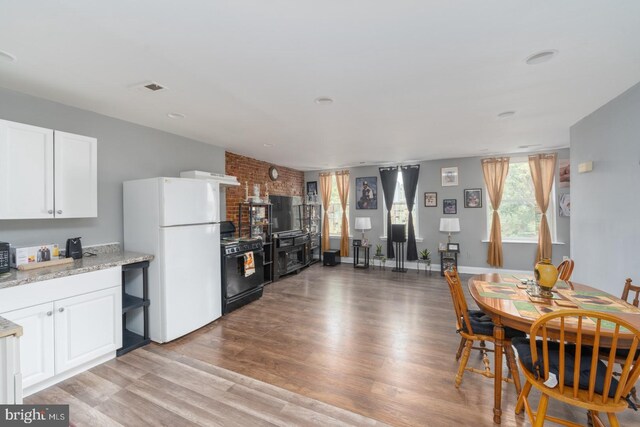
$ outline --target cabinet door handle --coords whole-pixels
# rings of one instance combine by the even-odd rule
[[[64,307],[61,307],[57,310],[62,313],[62,311],[63,313],[65,309],[64,308]]]
[[[51,210],[48,210],[48,214],[53,214],[53,210],[49,209]]]
[[[61,210],[57,210],[56,212],[57,214],[61,214],[64,212]]]
[[[52,316],[53,314],[53,312],[51,311],[49,311],[45,314],[48,316]]]

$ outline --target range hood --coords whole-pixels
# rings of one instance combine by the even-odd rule
[[[191,171],[186,171],[180,172],[180,177],[184,178],[199,179],[204,179],[216,181],[220,184],[220,187],[226,187],[239,186],[240,184],[235,176],[201,171],[193,170]]]

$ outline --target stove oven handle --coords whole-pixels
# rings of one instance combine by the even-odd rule
[[[234,256],[234,258],[237,258],[244,257],[244,253],[247,253],[245,252],[241,253],[239,253]],[[263,254],[264,252],[264,250],[254,250],[254,255],[257,254]]]

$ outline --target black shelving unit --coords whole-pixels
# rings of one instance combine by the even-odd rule
[[[309,233],[310,240],[309,251],[309,263],[312,264],[322,261],[322,257],[321,218],[321,203],[311,203],[307,202],[300,206],[301,208],[300,217],[302,222],[301,229]]]
[[[440,256],[441,276],[444,276],[444,272],[452,268],[456,268],[457,270],[458,265],[458,261],[457,259],[459,251],[451,250],[440,250]]]
[[[247,237],[251,238],[256,237],[261,237],[263,241],[264,259],[264,284],[270,284],[274,279],[274,248],[272,232],[272,203],[241,202],[238,208],[238,235],[240,238]],[[243,224],[243,216],[249,219]]]
[[[148,274],[149,260],[136,263],[128,264],[122,266],[122,322],[123,346],[115,352],[119,356],[150,343],[148,324],[148,308],[150,304],[148,297]],[[126,292],[127,290],[127,272],[142,269],[142,297],[136,297]],[[127,314],[135,310],[143,310],[143,335],[140,335],[128,329],[127,328]]]

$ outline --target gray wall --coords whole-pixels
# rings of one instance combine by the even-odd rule
[[[159,176],[178,176],[180,171],[194,169],[220,173],[224,173],[224,149],[168,133],[53,102],[0,88],[0,118],[33,125],[95,137],[98,139],[98,218],[84,219],[8,220],[0,220],[0,241],[6,241],[16,245],[27,245],[45,243],[64,243],[68,237],[82,236],[84,245],[119,241],[123,241],[122,181]]]
[[[629,277],[640,283],[640,198],[635,196],[639,193],[640,177],[640,83],[627,91],[571,127],[571,141],[572,219],[571,223],[572,255],[575,261],[574,280],[592,285],[617,295],[621,293],[625,278]],[[578,174],[578,164],[593,160],[593,172]]]
[[[424,240],[417,243],[418,250],[429,249],[432,253],[432,259],[435,264],[439,264],[438,243],[447,241],[447,235],[439,231],[440,217],[459,217],[461,232],[452,235],[452,241],[460,243],[461,251],[459,258],[459,266],[486,268],[487,243],[482,241],[488,238],[486,229],[487,213],[486,207],[488,203],[481,166],[480,157],[471,157],[420,162],[420,176],[418,184],[419,234]],[[384,242],[379,239],[383,232],[383,212],[384,206],[383,195],[377,166],[350,168],[350,211],[349,220],[352,235],[356,238],[361,238],[361,233],[352,229],[356,216],[370,216],[373,229],[367,232],[367,236],[373,245]],[[537,245],[529,243],[504,243],[503,245],[504,257],[504,268],[515,270],[532,270]],[[378,176],[378,210],[355,210],[355,177]],[[553,262],[558,265],[564,256],[569,256],[569,218],[559,216],[555,211],[557,228],[557,240],[563,244],[553,244]],[[483,208],[464,208],[463,189],[483,188]],[[455,167],[459,168],[459,186],[441,187],[441,167]],[[457,199],[458,215],[442,215],[442,199]],[[438,207],[424,207],[424,192],[438,192]],[[319,171],[305,172],[305,181],[318,181]],[[559,158],[569,159],[569,149],[558,150]],[[339,239],[331,239],[332,248],[339,248]],[[556,188],[556,195],[566,192],[570,189]],[[526,154],[512,154],[511,157],[526,157]]]

